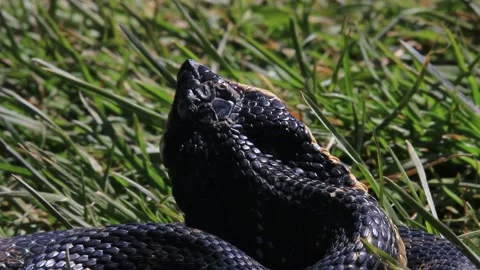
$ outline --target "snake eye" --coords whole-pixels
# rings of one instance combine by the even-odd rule
[[[231,101],[229,101],[222,99],[217,98],[213,100],[212,105],[213,108],[218,118],[218,119],[223,120],[228,117],[231,113],[233,109],[234,103]]]

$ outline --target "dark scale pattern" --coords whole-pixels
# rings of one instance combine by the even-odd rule
[[[376,201],[362,190],[355,189],[311,179],[298,172],[298,168],[292,168],[263,154],[247,138],[235,130],[231,130],[230,138],[221,143],[225,149],[233,149],[240,175],[246,175],[246,180],[252,183],[252,187],[257,193],[257,204],[255,208],[262,215],[254,221],[258,223],[262,229],[257,230],[255,240],[258,244],[251,250],[241,245],[246,252],[270,267],[288,269],[315,264],[318,269],[325,269],[329,266],[360,267],[372,267],[378,265],[378,260],[371,255],[367,255],[365,248],[360,241],[360,236],[395,257],[399,254],[393,225],[389,221],[384,212],[380,210]],[[331,213],[347,213],[343,215],[337,215],[334,220],[326,220],[321,217],[329,217]],[[286,228],[296,228],[300,229],[298,233],[286,235]],[[309,217],[309,223],[297,224],[305,216]],[[327,240],[332,246],[324,244],[325,235],[335,235]],[[320,254],[329,254],[322,260],[318,263]],[[234,241],[230,235],[222,235],[227,240]],[[281,205],[280,212],[275,211]],[[210,226],[204,229],[211,231]],[[314,205],[324,205],[320,208]],[[280,263],[279,257],[284,259]],[[316,235],[320,237],[311,237]]]
[[[312,143],[312,138],[309,130],[306,126],[291,115],[284,104],[276,97],[272,95],[268,95],[260,91],[246,92],[241,107],[238,114],[234,116],[241,130],[246,134],[253,138],[252,142],[266,153],[271,154],[292,167],[304,170],[303,176],[322,181],[338,185],[342,185],[352,187],[358,183],[349,175],[348,169],[334,158],[331,157],[329,153],[319,147],[317,143]],[[283,145],[289,147],[278,147],[278,145]]]
[[[86,228],[18,236],[0,241],[0,269],[12,269],[41,270],[66,269],[67,262],[65,249],[69,249],[70,266],[72,270],[89,269],[177,269],[265,269],[241,251],[218,237],[207,234],[199,230],[188,228],[181,224],[160,224],[149,223],[145,224],[128,224],[112,226],[101,228]]]
[[[457,247],[450,242],[440,237],[429,234],[419,230],[406,228],[408,227],[399,226],[399,231],[407,249],[408,267],[412,269],[428,269],[447,270],[454,269],[473,270],[477,269],[458,249]]]
[[[95,229],[77,229],[63,232],[43,233],[0,240],[0,269],[66,269],[65,250],[69,248],[72,269],[305,269],[385,269],[385,265],[364,247],[361,238],[406,264],[406,256],[412,269],[476,269],[471,263],[455,246],[439,238],[419,231],[400,228],[401,239],[396,228],[364,186],[351,174],[346,166],[318,145],[307,127],[290,114],[282,101],[268,91],[228,81],[195,62],[188,59],[180,68],[176,93],[161,145],[163,162],[172,180],[174,197],[184,213],[187,227],[179,224],[136,224],[111,226]]]

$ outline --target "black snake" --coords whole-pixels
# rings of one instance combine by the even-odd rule
[[[75,269],[328,269],[385,269],[388,265],[368,251],[362,242],[362,238],[412,269],[475,269],[474,265],[451,243],[441,238],[416,230],[395,226],[374,199],[341,162],[319,146],[306,126],[290,114],[282,101],[268,91],[226,80],[194,61],[188,59],[179,70],[176,94],[162,142],[163,160],[172,180],[175,199],[185,214],[186,224],[130,224],[39,233],[0,240],[0,269]]]

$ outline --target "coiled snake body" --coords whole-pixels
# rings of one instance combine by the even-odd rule
[[[194,61],[188,59],[180,68],[175,98],[162,142],[163,160],[172,180],[175,199],[185,214],[186,224],[137,224],[115,225],[99,228],[84,228],[58,232],[39,233],[0,240],[0,269],[67,269],[67,264],[73,269],[342,269],[386,269],[387,265],[368,251],[362,242],[362,238],[412,269],[475,269],[474,265],[451,243],[441,238],[404,227],[396,228],[375,200],[340,161],[319,146],[306,126],[290,114],[283,103],[268,91],[226,80]]]

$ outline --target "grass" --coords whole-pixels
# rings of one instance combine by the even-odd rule
[[[100,6],[93,1],[54,0],[48,1],[7,1],[0,2],[0,129],[0,235],[4,236],[81,226],[95,226],[133,221],[175,222],[183,219],[172,197],[168,175],[160,160],[158,145],[174,93],[176,71],[186,58],[192,58],[209,66],[226,77],[271,90],[287,102],[292,112],[309,125],[318,141],[352,167],[354,174],[369,186],[395,221],[443,235],[452,241],[466,245],[479,257],[480,243],[480,143],[480,47],[479,43],[480,7],[472,1],[379,1],[361,5],[354,1],[265,1],[263,5],[250,1],[200,1],[193,4],[189,1],[102,1]]]

